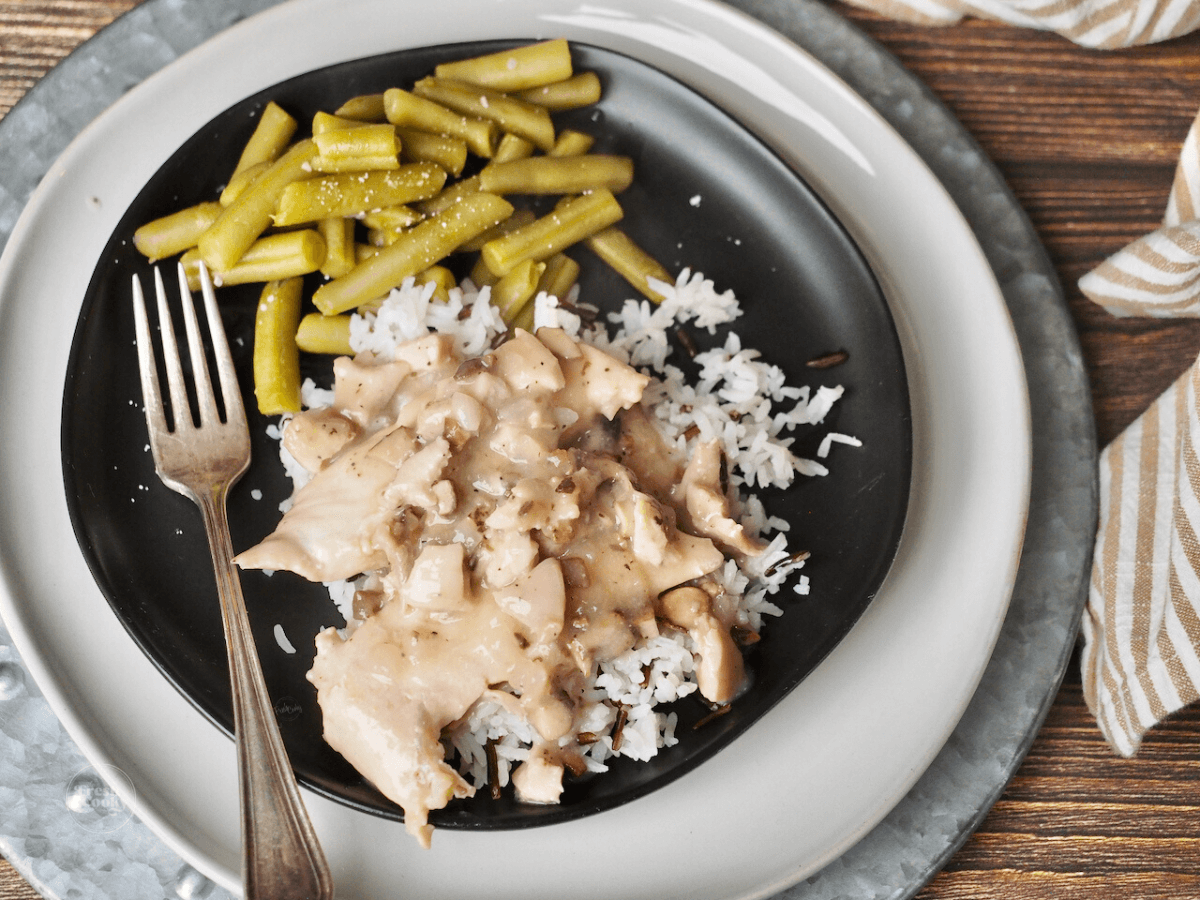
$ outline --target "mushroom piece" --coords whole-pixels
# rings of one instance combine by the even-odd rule
[[[731,702],[737,695],[744,681],[744,666],[740,651],[729,631],[712,612],[708,593],[698,587],[684,586],[667,591],[658,598],[661,613],[669,622],[687,631],[695,643],[699,658],[696,669],[697,680],[700,693],[713,703],[724,704]]]

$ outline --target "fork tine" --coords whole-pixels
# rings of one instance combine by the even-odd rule
[[[205,263],[201,262],[199,266],[201,289],[211,336],[223,402],[226,412],[227,423],[245,422],[245,414],[242,397],[228,342],[218,307],[212,282]]]
[[[191,431],[194,427],[185,385],[176,337],[160,270],[156,266],[154,273],[159,326],[163,344],[163,353],[172,410],[173,426],[172,430],[177,432],[185,428]]]
[[[199,419],[201,427],[218,423],[219,418],[208,368],[204,345],[200,334],[194,299],[188,284],[186,273],[181,262],[177,267],[180,294],[199,411]]]
[[[135,329],[143,403],[149,427],[150,439],[154,441],[157,435],[166,431],[166,426],[163,406],[143,290],[138,277],[133,275],[133,301],[135,321]]]

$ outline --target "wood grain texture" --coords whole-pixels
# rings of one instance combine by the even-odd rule
[[[899,24],[839,3],[836,8],[891,50],[935,91],[994,160],[1032,220],[1056,267],[1080,336],[1092,385],[1099,439],[1105,445],[1195,360],[1200,350],[1200,321],[1115,319],[1086,300],[1075,287],[1078,278],[1116,250],[1159,225],[1182,141],[1200,106],[1200,34],[1146,48],[1107,53],[1082,49],[1057,36],[971,20],[945,29]],[[1114,897],[1150,900],[1200,897],[1200,709],[1184,710],[1151,732],[1136,759],[1120,759],[1107,748],[1082,700],[1077,658],[1029,755],[981,827],[919,895],[919,900],[1091,900]],[[60,58],[115,16],[137,4],[132,0],[0,0],[0,116]],[[38,895],[0,860],[0,900],[28,900]]]

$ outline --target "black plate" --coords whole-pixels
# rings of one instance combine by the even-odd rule
[[[745,312],[734,328],[798,384],[844,384],[847,392],[821,428],[801,428],[793,450],[810,458],[826,428],[863,439],[862,449],[835,448],[827,478],[801,478],[788,490],[765,493],[768,511],[792,522],[791,547],[810,550],[811,595],[801,598],[787,588],[774,598],[785,610],[747,655],[754,686],[724,716],[693,729],[707,711],[696,699],[677,703],[679,743],[645,764],[619,759],[604,776],[570,780],[559,806],[531,806],[479,796],[431,814],[439,827],[512,828],[567,820],[621,804],[677,778],[731,742],[802,680],[842,639],[870,602],[891,564],[904,522],[911,474],[911,415],[899,341],[884,298],[865,261],[842,227],[802,180],[735,120],[689,89],[641,62],[598,48],[575,46],[576,67],[600,73],[605,96],[596,108],[557,115],[556,122],[598,135],[596,151],[629,154],[636,163],[636,184],[621,196],[627,232],[672,270],[690,265],[739,296]],[[134,349],[129,279],[151,269],[132,247],[131,234],[144,222],[216,195],[267,100],[273,99],[303,122],[352,96],[412,83],[444,60],[493,51],[507,44],[487,43],[410,50],[338,65],[297,77],[244,100],[203,127],[155,174],[127,211],[98,264],[82,306],[64,390],[62,449],[67,500],[78,541],[102,591],[131,636],[183,695],[226,732],[232,731],[226,656],[209,555],[197,509],[158,480],[146,443]],[[246,572],[242,581],[265,673],[288,750],[302,784],[349,806],[396,819],[401,813],[325,743],[314,688],[304,679],[314,653],[312,637],[323,626],[343,624],[324,590],[287,573]],[[289,488],[264,419],[251,409],[254,461],[228,502],[234,548],[245,549],[272,531]],[[256,286],[220,289],[222,311],[243,385],[249,385]],[[633,291],[585,252],[578,250],[584,299],[610,309]],[[804,361],[840,348],[850,353],[847,363],[824,373],[807,368]],[[285,654],[273,634],[278,623],[297,651]],[[327,375],[329,366],[311,362],[315,376]]]

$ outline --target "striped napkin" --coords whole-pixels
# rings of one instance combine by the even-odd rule
[[[1200,26],[1200,4],[1194,0],[1047,0],[893,0],[849,0],[855,4],[899,20],[930,25],[952,24],[967,16],[1004,21],[1011,24],[1056,32],[1083,46],[1108,49],[1152,43],[1185,34]]]
[[[1107,741],[1120,755],[1133,756],[1147,730],[1171,713],[1200,699],[1200,359],[1101,453],[1100,462],[1100,517],[1087,607],[1081,629],[1085,643],[1082,662],[1085,699]],[[1118,316],[1200,316],[1200,115],[1185,140],[1162,227],[1120,251],[1082,278],[1078,285],[1086,296]],[[923,24],[950,24],[968,15],[1056,32],[1085,47],[1116,48],[1165,40],[1200,28],[1200,0],[849,0],[893,18]]]
[[[1199,359],[1102,453],[1100,461],[1100,520],[1084,628],[1083,670],[1085,697],[1109,743],[1124,756],[1134,755],[1145,732],[1166,716],[1200,698],[1200,363]],[[1185,140],[1162,227],[1119,251],[1079,281],[1084,294],[1117,316],[1200,316],[1200,115]]]

